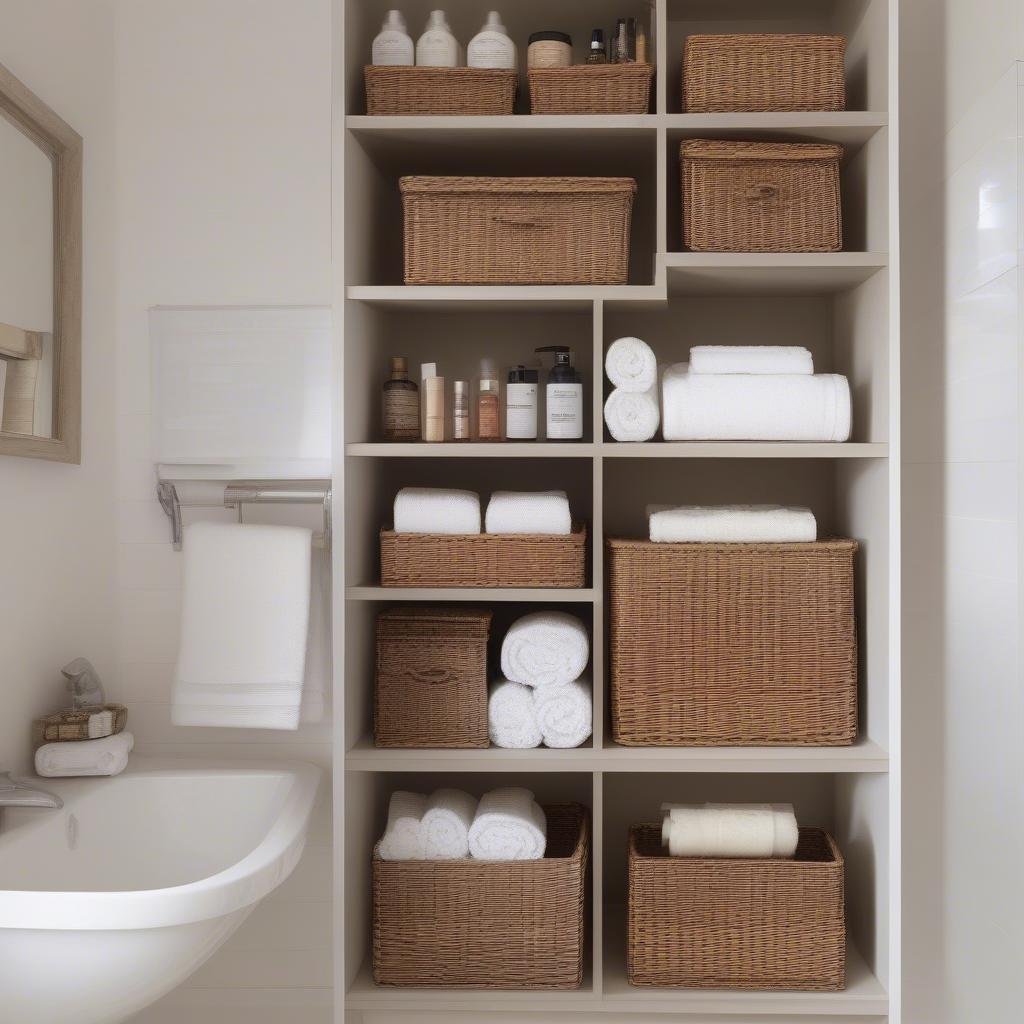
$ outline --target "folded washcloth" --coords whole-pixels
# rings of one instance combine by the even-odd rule
[[[488,702],[488,722],[489,738],[495,746],[508,749],[530,749],[540,746],[543,738],[538,724],[532,689],[517,682],[502,680],[494,683],[490,688]]]
[[[656,357],[650,346],[640,339],[633,337],[624,337],[613,342],[606,353],[605,366],[606,375],[614,387],[627,392],[647,392],[656,386],[657,382],[658,369]]]
[[[481,530],[480,498],[477,494],[469,491],[452,489],[406,487],[399,491],[394,500],[394,532],[400,533],[473,534],[479,534]]]
[[[604,411],[604,419],[609,432],[616,442],[642,442],[651,440],[657,432],[660,422],[660,411],[658,399],[658,389],[656,384],[646,392],[632,392],[621,389],[614,389],[605,402]]]
[[[572,531],[570,508],[565,491],[554,490],[535,492],[519,492],[499,491],[492,494],[486,510],[485,529],[487,534],[516,534],[569,535]]]
[[[307,650],[311,588],[311,530],[293,527],[199,522],[186,527],[184,539],[184,571],[180,641],[173,693],[172,721],[175,725],[281,729],[298,728]]]
[[[813,374],[813,360],[810,350],[797,346],[695,346],[690,349],[689,372],[697,374]]]
[[[469,856],[469,830],[474,818],[478,802],[476,798],[461,790],[442,787],[431,794],[427,801],[421,824],[426,859],[457,859]]]
[[[537,687],[568,683],[580,677],[589,662],[589,638],[585,624],[576,616],[560,611],[539,611],[522,616],[511,625],[503,639],[501,651],[501,670],[507,678],[516,682]]]
[[[663,805],[664,816],[662,840],[672,856],[702,857],[792,857],[797,847],[798,829],[792,804],[723,804],[709,803],[704,805]]]
[[[45,777],[114,776],[123,771],[127,765],[128,756],[134,745],[134,737],[130,732],[124,731],[118,734],[98,739],[70,742],[55,742],[40,746],[35,752],[35,768],[37,775]]]
[[[592,690],[589,681],[578,680],[568,683],[541,687],[532,690],[537,720],[543,739],[544,745],[550,748],[577,748],[590,737],[592,732]]]
[[[311,590],[308,635],[299,720],[303,723],[313,723],[321,721],[329,709],[332,684],[332,637],[330,623],[331,601],[331,582],[328,551],[315,549],[311,553]]]
[[[840,442],[848,440],[851,428],[850,388],[845,377],[829,374],[758,375],[754,374],[715,375],[688,373],[687,364],[675,364],[664,373],[662,388],[662,433],[665,441],[718,440],[809,441]]]
[[[494,861],[542,859],[546,846],[546,817],[529,790],[517,787],[496,789],[481,798],[469,836],[470,852],[476,859]]]
[[[387,824],[377,849],[380,857],[385,860],[404,860],[425,859],[425,845],[422,824],[422,820],[427,808],[427,798],[421,794],[398,790],[392,793],[389,804]]]
[[[817,539],[816,519],[812,511],[802,507],[785,507],[774,505],[737,505],[731,506],[648,507],[650,541],[685,543],[727,543],[812,542]]]

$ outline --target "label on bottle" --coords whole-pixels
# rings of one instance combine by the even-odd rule
[[[582,392],[582,383],[554,383],[548,385],[546,390],[547,404],[547,438],[559,440],[577,440],[583,437]]]
[[[514,46],[508,38],[496,33],[485,33],[473,38],[468,47],[468,66],[476,68],[505,69],[514,69],[516,65],[516,55]]]
[[[383,398],[383,434],[386,441],[418,440],[420,431],[419,396],[417,391],[410,389],[396,388],[385,390]]]
[[[416,62],[418,66],[453,67],[458,65],[458,46],[453,36],[443,31],[429,31],[419,38],[416,49]]]
[[[414,54],[414,48],[411,38],[396,31],[385,31],[376,37],[372,46],[372,64],[380,66],[411,66],[415,63]]]
[[[513,383],[506,386],[506,438],[511,439],[537,439],[537,385],[530,383]]]

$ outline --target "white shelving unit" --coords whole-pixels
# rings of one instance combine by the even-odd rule
[[[899,1021],[899,411],[896,0],[657,0],[652,4],[658,69],[652,114],[609,117],[366,117],[361,68],[391,0],[333,0],[334,8],[336,331],[335,538],[335,831],[337,855],[336,1021],[357,1024],[560,1021],[569,1012],[582,1021],[807,1020]],[[640,536],[647,501],[773,501],[806,504],[815,510],[822,531],[859,540],[857,585],[861,708],[860,739],[848,748],[625,748],[613,743],[608,722],[603,536]],[[394,788],[428,789],[443,781],[481,792],[513,776],[548,799],[576,799],[591,807],[594,839],[586,975],[580,991],[551,993],[383,989],[373,985],[370,969],[370,852]],[[625,980],[625,829],[634,821],[655,819],[661,800],[783,800],[795,803],[800,820],[826,826],[847,858],[848,987],[841,993],[720,992],[637,989]],[[469,602],[494,608],[497,627],[535,606],[568,607],[592,623],[595,726],[591,743],[577,750],[380,750],[372,742],[374,622],[382,607],[407,602]],[[417,173],[630,175],[638,180],[629,283],[618,287],[406,287],[401,276],[402,229],[397,177]],[[615,444],[603,429],[603,357],[607,342],[623,334],[639,334],[667,361],[684,358],[690,343],[744,340],[811,347],[817,369],[847,374],[854,394],[854,434],[850,444],[686,443]],[[518,482],[530,487],[562,486],[589,521],[588,587],[578,590],[395,589],[379,587],[377,536],[398,486],[420,483],[488,489]],[[678,146],[688,137],[836,140],[846,148],[842,171],[846,251],[833,254],[700,254],[681,251]],[[471,379],[482,355],[513,365],[541,344],[569,344],[587,385],[586,431],[582,443],[382,444],[377,430],[380,391],[390,354],[440,364],[449,378]],[[839,113],[683,114],[678,95],[683,37],[697,31],[834,31],[848,37],[848,111]],[[501,10],[516,41],[541,28],[563,28],[578,42],[632,10],[613,0],[522,0]],[[487,4],[453,0],[445,6],[457,36],[465,40],[480,26]],[[415,34],[433,3],[406,0],[402,8]]]

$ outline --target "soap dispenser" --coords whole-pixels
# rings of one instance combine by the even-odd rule
[[[572,353],[568,347],[555,345],[536,348],[537,353],[554,353],[555,363],[548,376],[546,388],[546,436],[548,440],[580,440],[583,436],[583,387],[579,375],[572,365]]]
[[[372,64],[382,66],[411,66],[415,64],[415,53],[413,41],[407,32],[406,21],[399,10],[389,10],[380,32],[375,38],[372,45]]]
[[[517,55],[516,46],[508,35],[498,11],[490,11],[486,22],[481,30],[470,42],[467,49],[467,62],[469,67],[495,69],[515,69],[517,65]]]
[[[419,39],[416,46],[416,66],[455,67],[459,62],[459,46],[451,31],[444,11],[436,10],[431,12],[424,32]]]

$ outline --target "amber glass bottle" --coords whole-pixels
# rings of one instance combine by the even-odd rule
[[[420,437],[420,400],[418,384],[408,378],[407,360],[403,357],[391,357],[391,377],[383,385],[382,406],[382,432],[384,440],[389,442],[418,441]]]

